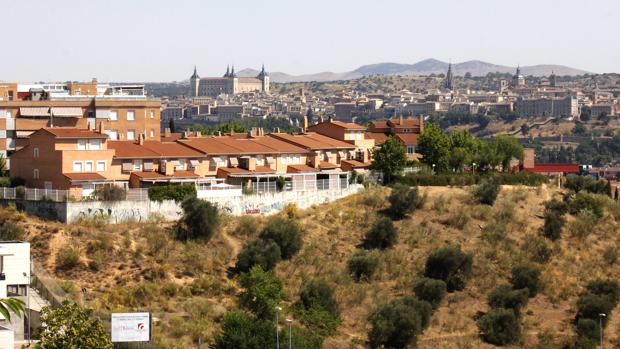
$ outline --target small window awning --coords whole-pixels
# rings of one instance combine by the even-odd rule
[[[129,161],[122,163],[122,171],[131,171],[133,168],[133,163]]]
[[[199,161],[194,159],[190,160],[190,164],[194,167],[197,167],[199,165]]]
[[[238,165],[238,159],[235,157],[231,157],[230,160],[230,165],[233,167],[237,167]]]
[[[48,117],[50,116],[49,107],[21,107],[19,108],[20,112],[20,115],[24,117]]]
[[[109,119],[110,117],[111,111],[109,110],[98,110],[100,109],[96,110],[96,118],[102,118]]]
[[[52,106],[51,111],[52,116],[57,117],[74,117],[79,118],[83,116],[82,108],[78,107],[53,107]]]
[[[174,165],[172,166],[178,167],[176,166],[181,166],[181,162],[178,160],[173,160],[170,162]]]
[[[144,166],[144,170],[147,171],[152,171],[153,169],[153,162],[151,161],[145,161],[143,165]]]

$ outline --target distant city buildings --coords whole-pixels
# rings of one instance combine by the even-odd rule
[[[255,77],[238,77],[233,66],[231,71],[228,66],[226,72],[222,77],[208,77],[200,78],[195,67],[194,72],[190,78],[190,96],[194,97],[203,96],[207,96],[215,98],[223,94],[232,95],[245,92],[258,92],[269,93],[270,87],[269,76],[263,64],[263,66],[259,74]]]

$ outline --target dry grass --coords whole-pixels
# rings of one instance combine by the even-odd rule
[[[610,202],[606,203],[608,215],[598,221],[597,228],[585,236],[570,233],[568,226],[558,242],[551,243],[537,235],[542,225],[543,202],[559,194],[556,190],[547,188],[504,187],[493,207],[473,204],[467,191],[459,188],[430,187],[420,189],[427,197],[427,204],[408,218],[394,222],[399,231],[397,246],[389,250],[376,252],[380,262],[371,282],[355,283],[347,273],[346,263],[381,210],[386,209],[389,189],[379,187],[339,201],[305,210],[289,209],[288,214],[298,216],[305,234],[303,249],[292,259],[279,264],[276,271],[285,284],[287,303],[295,302],[304,281],[318,276],[334,286],[342,311],[342,323],[335,335],[324,342],[326,348],[363,348],[368,328],[367,315],[379,304],[411,292],[413,280],[423,271],[425,258],[431,250],[449,243],[460,244],[464,250],[474,254],[473,276],[464,291],[448,295],[432,318],[431,324],[419,339],[419,348],[492,348],[478,340],[474,315],[487,309],[486,298],[492,288],[506,282],[512,267],[523,262],[538,263],[545,289],[531,301],[523,313],[524,341],[514,348],[535,348],[539,341],[560,344],[573,335],[574,302],[586,282],[597,277],[620,277],[620,269],[610,266],[609,258],[603,257],[609,246],[620,243],[618,223],[620,208]],[[10,210],[0,210],[0,217],[15,219],[23,225],[32,244],[34,257],[51,273],[56,273],[54,255],[69,239],[80,245],[82,264],[68,272],[54,274],[70,281],[73,289],[87,288],[86,302],[100,311],[150,309],[162,320],[155,330],[158,348],[186,348],[194,337],[211,338],[218,329],[218,320],[225,311],[234,307],[238,285],[226,274],[241,246],[257,235],[265,221],[264,217],[243,218],[225,217],[222,229],[209,243],[180,243],[171,238],[170,224],[158,221],[144,224],[132,223],[104,226],[91,222],[66,226],[27,217]],[[615,313],[607,330],[608,347],[620,341],[620,314]],[[545,262],[538,259],[542,250],[549,253],[550,259]]]

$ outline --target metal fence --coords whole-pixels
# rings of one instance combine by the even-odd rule
[[[71,200],[69,191],[65,190],[44,189],[32,188],[25,188],[21,187],[17,188],[10,188],[4,187],[0,189],[0,199],[6,199],[10,200],[21,199],[32,201],[44,201],[63,202]]]
[[[126,200],[131,201],[149,201],[148,190],[147,188],[136,188],[134,189],[126,189]]]

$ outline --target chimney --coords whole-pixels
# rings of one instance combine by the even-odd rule
[[[421,114],[419,117],[419,126],[420,134],[422,134],[424,130],[424,118]]]
[[[196,137],[201,137],[201,131],[196,131],[195,134]]]
[[[171,132],[170,128],[165,128],[164,133],[164,137],[169,137],[171,136]]]
[[[144,145],[145,139],[146,138],[144,133],[141,133],[139,136],[138,144],[140,145]]]
[[[323,114],[319,115],[319,123],[323,123],[324,121],[323,115],[321,115]]]
[[[403,124],[403,118],[402,113],[399,118],[399,125],[402,126]]]
[[[221,137],[222,135],[221,131],[217,131],[217,136]]]
[[[304,134],[307,130],[308,126],[308,119],[306,115],[304,115],[303,120],[303,132]]]
[[[182,136],[183,139],[187,139],[188,137],[188,131],[183,131]]]
[[[331,123],[333,120],[332,116],[330,115],[328,118],[328,122]]]
[[[275,133],[280,133],[280,128],[278,127],[275,128]]]
[[[98,128],[98,132],[103,134],[104,132],[104,128],[102,120],[100,123],[99,121]]]

